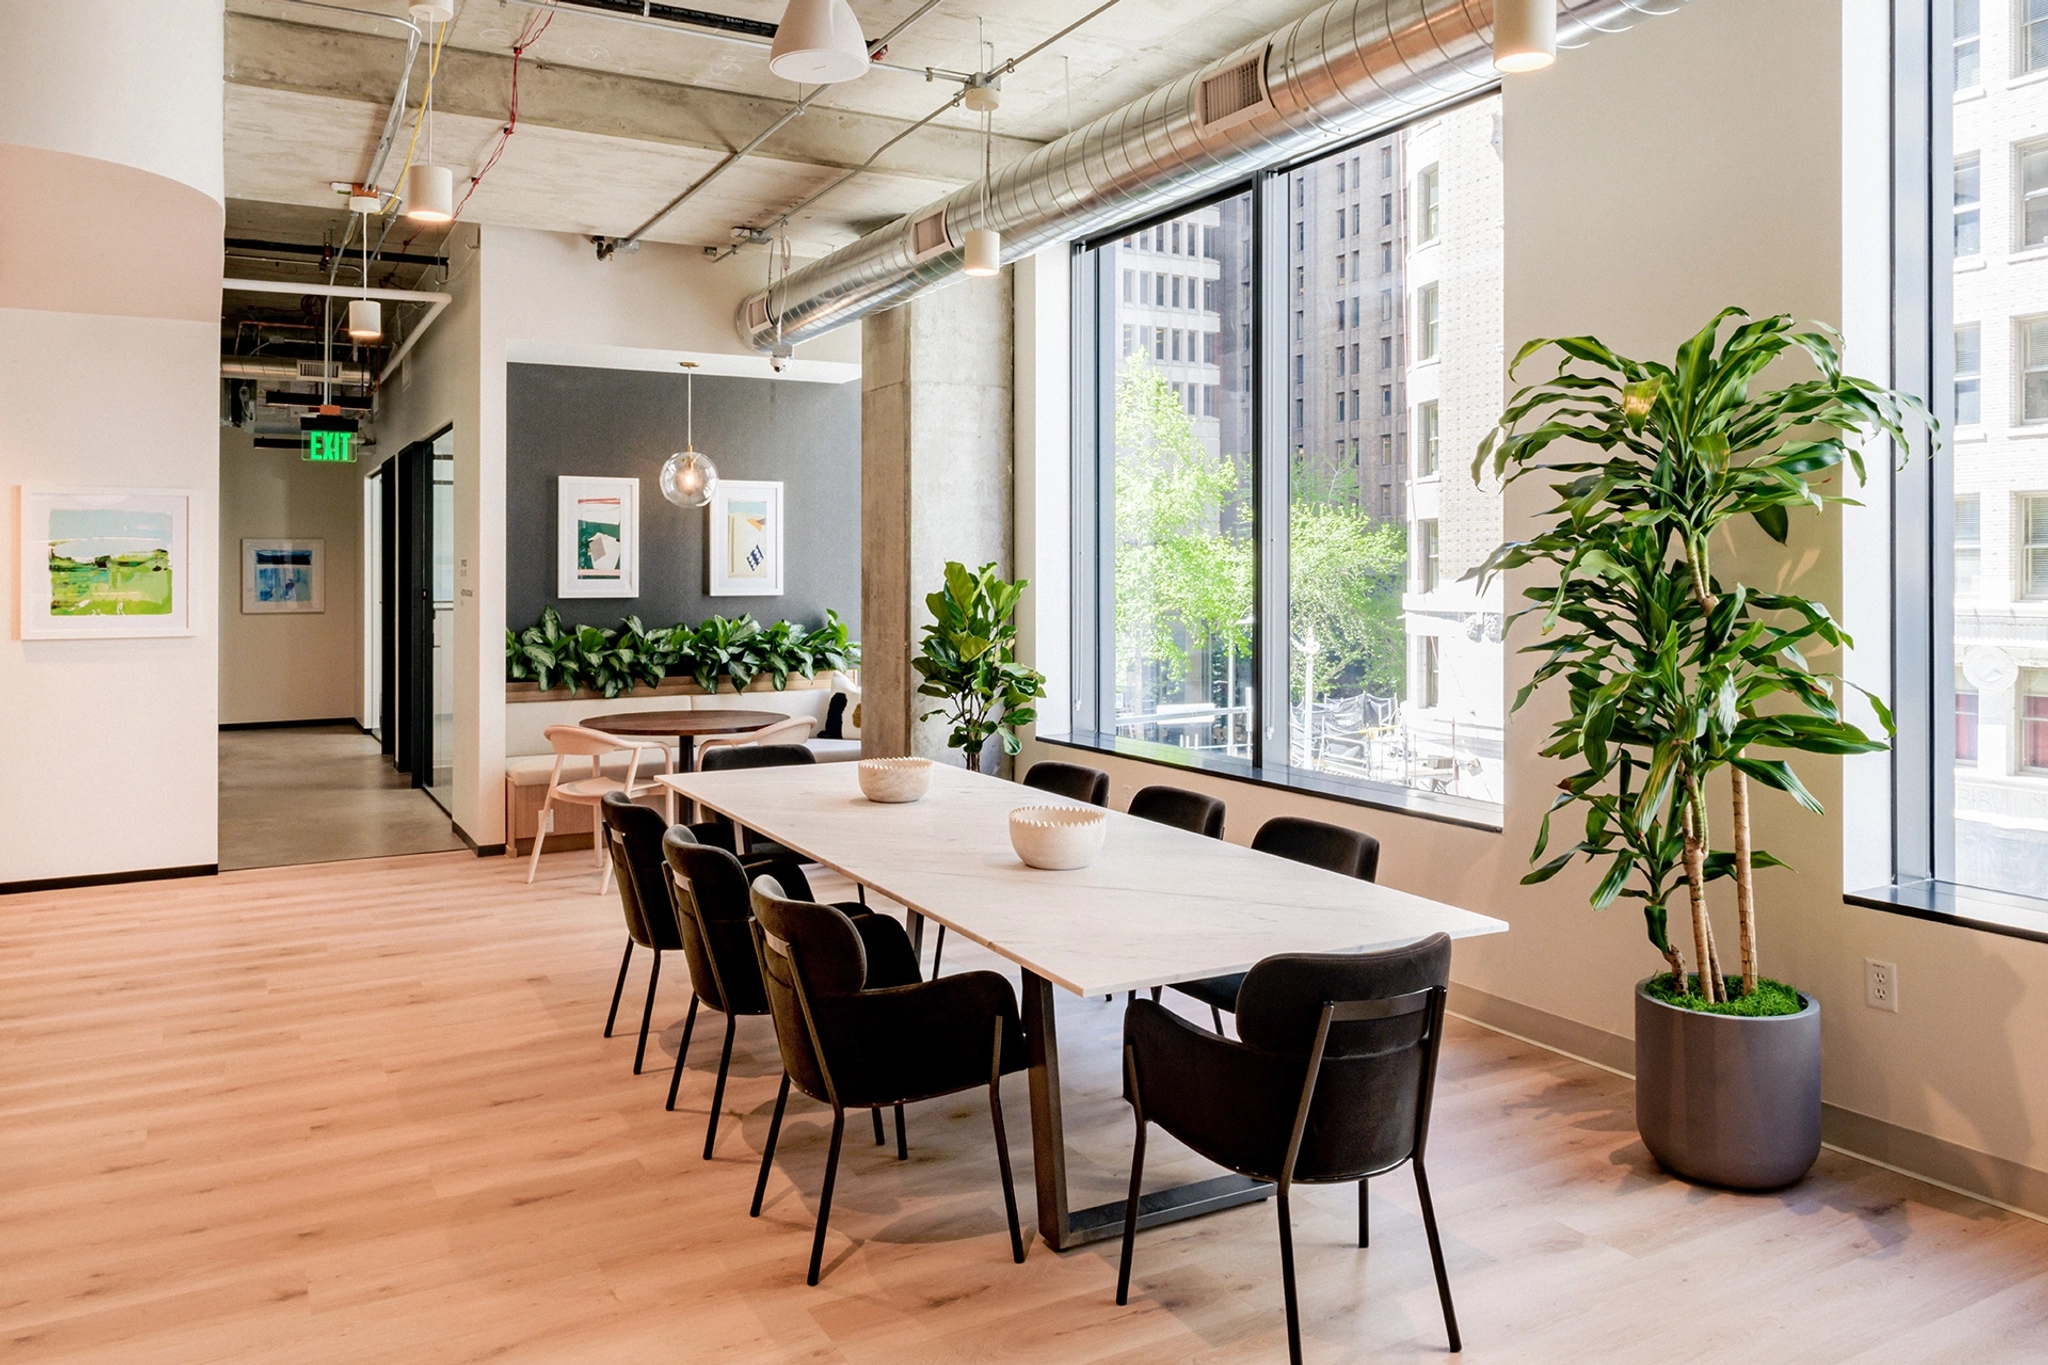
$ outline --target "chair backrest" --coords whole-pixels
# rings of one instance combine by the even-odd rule
[[[1442,1026],[1443,993],[1448,987],[1451,941],[1438,934],[1402,948],[1371,954],[1286,954],[1263,959],[1248,972],[1238,997],[1237,1026],[1243,1043],[1266,1052],[1307,1058],[1326,1004],[1385,1000],[1426,990],[1435,993],[1429,1007],[1389,1018],[1331,1024],[1294,1176],[1306,1180],[1342,1179],[1388,1168],[1420,1151],[1426,1140],[1429,1105]]]
[[[580,726],[558,724],[545,727],[543,733],[555,754],[567,756],[601,756],[635,746],[621,738],[596,730]]]
[[[831,1101],[821,1050],[823,1043],[798,992],[813,1002],[825,996],[858,993],[866,979],[866,958],[862,938],[849,917],[832,906],[790,900],[774,877],[756,877],[751,889],[755,945],[784,1067],[793,1083],[811,1097]]]
[[[803,744],[748,744],[735,747],[719,747],[705,753],[699,766],[701,771],[716,771],[805,765],[816,763],[816,755]]]
[[[1107,806],[1109,791],[1109,779],[1107,773],[1080,765],[1056,761],[1043,761],[1034,765],[1023,778],[1024,785],[1100,806]]]
[[[1375,881],[1381,843],[1376,837],[1339,826],[1298,817],[1279,816],[1267,821],[1257,832],[1250,846],[1255,850],[1363,880]]]
[[[1194,832],[1212,838],[1221,838],[1223,830],[1226,810],[1224,801],[1206,795],[1164,785],[1154,785],[1142,789],[1133,796],[1128,813],[1136,817]]]
[[[768,1009],[752,938],[752,917],[746,873],[736,857],[725,849],[698,843],[686,827],[676,825],[663,836],[662,847],[681,940],[695,991],[712,1008],[731,1014],[762,1014]]]
[[[613,859],[629,935],[640,945],[665,951],[681,947],[675,911],[663,875],[662,839],[667,824],[659,812],[631,802],[620,792],[608,792],[600,803],[601,829]]]

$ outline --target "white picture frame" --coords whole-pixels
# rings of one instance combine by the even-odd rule
[[[564,475],[558,477],[558,596],[562,598],[637,598],[640,561],[639,478]]]
[[[772,596],[784,593],[784,551],[783,482],[720,480],[710,504],[707,540],[709,567],[709,596]]]
[[[195,490],[151,488],[20,488],[17,493],[18,601],[19,638],[23,641],[194,636],[190,527]]]
[[[241,542],[242,614],[313,614],[324,613],[325,539],[245,538]]]

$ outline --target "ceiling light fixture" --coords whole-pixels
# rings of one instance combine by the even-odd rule
[[[697,362],[684,360],[681,364],[686,373],[686,443],[685,450],[670,454],[660,471],[659,486],[664,497],[675,506],[690,508],[706,506],[711,500],[719,480],[718,470],[710,460],[694,449],[693,431],[694,403],[693,380]]]
[[[986,68],[966,86],[964,102],[982,114],[984,150],[984,172],[981,182],[980,221],[986,225],[990,220],[990,190],[992,174],[992,116],[1000,101],[996,87],[988,76]],[[963,273],[975,279],[998,276],[1001,268],[1001,236],[998,230],[983,225],[965,233]],[[984,63],[993,64],[993,48],[983,42]]]
[[[860,25],[846,0],[789,0],[770,49],[769,68],[777,77],[801,84],[831,84],[854,80],[868,72],[871,58]]]
[[[1495,0],[1493,34],[1493,66],[1503,73],[1525,73],[1548,68],[1556,60],[1556,0]]]
[[[412,221],[429,224],[444,224],[452,221],[455,215],[453,188],[454,178],[451,168],[433,163],[433,113],[434,73],[430,72],[420,114],[427,136],[427,156],[424,161],[413,164],[407,172],[404,186],[405,216]],[[452,5],[434,1],[411,5],[411,13],[423,22],[437,22],[445,26],[436,41],[435,72],[438,67],[439,46],[446,41],[445,25],[452,16]]]
[[[362,266],[362,286],[365,297],[350,301],[346,331],[351,340],[363,344],[377,343],[382,340],[381,305],[378,301],[368,298],[369,220],[365,213],[361,220],[363,261]]]

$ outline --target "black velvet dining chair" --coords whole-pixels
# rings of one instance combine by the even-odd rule
[[[662,842],[667,823],[660,812],[628,801],[622,792],[605,793],[599,807],[601,832],[611,853],[628,936],[603,1036],[611,1037],[635,945],[652,951],[652,962],[633,1070],[636,1075],[641,1072],[663,954],[683,946],[664,876]]]
[[[894,1106],[987,1086],[1013,1260],[1025,1260],[999,1091],[1001,1076],[1025,1069],[1028,1057],[1013,990],[1007,978],[982,970],[939,980],[918,982],[909,939],[895,920],[881,917],[867,933],[839,908],[790,899],[774,878],[763,876],[752,886],[753,935],[785,1072],[775,1103],[750,1214],[758,1217],[791,1087],[832,1107],[834,1117],[806,1283],[818,1284],[847,1108]],[[909,963],[911,982],[894,983],[880,972],[888,959]],[[887,942],[886,958],[875,950]]]
[[[1166,785],[1152,785],[1139,790],[1132,799],[1127,811],[1132,816],[1190,831],[1211,838],[1222,838],[1226,811],[1225,803],[1214,797]]]
[[[738,1017],[769,1014],[769,1005],[752,939],[749,879],[753,872],[770,871],[793,899],[808,901],[815,899],[800,867],[792,859],[744,865],[726,848],[699,843],[687,827],[671,827],[661,840],[666,888],[679,928],[680,945],[690,970],[693,992],[676,1056],[665,1108],[673,1112],[700,1003],[725,1015],[726,1024],[703,1150],[704,1160],[713,1154]],[[894,984],[915,981],[917,968],[907,951],[895,951],[902,938],[900,927],[893,937],[879,928],[880,921],[860,904],[839,904],[865,941],[874,940],[868,951],[877,978]],[[900,1109],[897,1126],[899,1156],[908,1156]],[[877,1109],[875,1117],[877,1143],[884,1141]]]
[[[1361,880],[1375,881],[1381,845],[1376,837],[1336,825],[1298,817],[1282,816],[1268,820],[1254,835],[1252,849]],[[1216,1033],[1223,1032],[1221,1014],[1235,1011],[1238,994],[1246,974],[1233,973],[1172,984],[1173,989],[1209,1005]]]
[[[1127,1304],[1140,1206],[1147,1126],[1154,1123],[1195,1152],[1237,1173],[1275,1183],[1289,1359],[1299,1365],[1301,1350],[1290,1211],[1292,1184],[1358,1182],[1358,1246],[1369,1243],[1368,1179],[1409,1163],[1413,1170],[1451,1352],[1462,1346],[1424,1163],[1451,958],[1451,940],[1439,933],[1401,949],[1369,954],[1291,954],[1265,958],[1247,973],[1238,1000],[1239,1041],[1208,1033],[1151,1001],[1137,1001],[1125,1012],[1125,1096],[1133,1106],[1136,1129],[1116,1301]]]
[[[1107,773],[1080,765],[1057,761],[1042,761],[1032,766],[1021,780],[1024,785],[1098,806],[1107,806],[1109,793],[1109,779]]]
[[[713,749],[703,755],[698,771],[709,772],[810,765],[816,762],[816,754],[804,744],[758,744]],[[785,848],[752,832],[738,829],[728,817],[716,812],[708,812],[705,820],[691,826],[699,841],[725,847],[748,861],[788,858],[794,856]]]

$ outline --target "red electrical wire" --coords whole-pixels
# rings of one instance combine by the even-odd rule
[[[555,12],[551,7],[547,12],[529,16],[511,50],[513,57],[508,119],[499,136],[498,142],[475,174],[470,178],[469,185],[454,211],[454,220],[459,221],[464,208],[477,187],[498,162],[517,127],[519,107],[519,69],[524,53],[536,43],[551,24]]]

